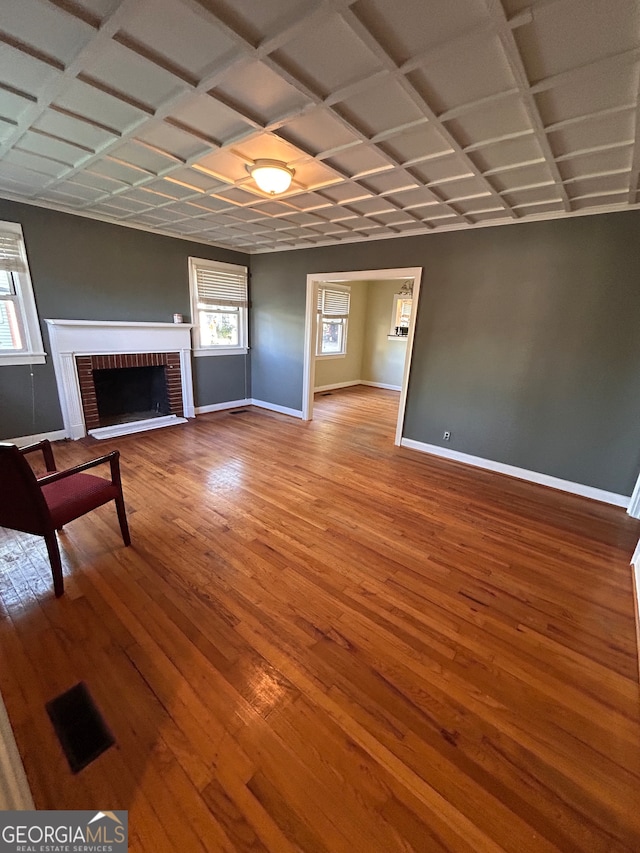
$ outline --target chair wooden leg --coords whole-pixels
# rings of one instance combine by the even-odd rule
[[[62,566],[59,548],[55,532],[53,531],[44,535],[52,572],[53,578],[55,596],[58,597],[62,596],[64,589]]]
[[[123,497],[121,496],[115,499],[119,523],[123,540],[125,546],[129,546],[131,542],[130,534],[126,515],[126,511]]]

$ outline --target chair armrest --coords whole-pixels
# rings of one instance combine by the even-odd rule
[[[49,440],[45,439],[39,442],[19,448],[21,454],[25,455],[32,452],[40,450],[42,451],[47,472],[55,472],[56,468],[53,451]]]
[[[107,454],[85,463],[80,464],[68,469],[48,475],[46,475],[38,479],[38,485],[43,486],[49,484],[105,463],[109,461],[111,470],[111,481],[114,485],[121,486],[120,480],[119,459],[120,454],[118,450],[114,450]]]

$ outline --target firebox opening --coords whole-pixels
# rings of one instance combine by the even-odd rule
[[[170,414],[165,368],[164,366],[147,366],[119,368],[101,369],[92,370],[95,387],[100,427],[164,416]]]

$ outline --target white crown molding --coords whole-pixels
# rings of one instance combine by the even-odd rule
[[[176,234],[159,228],[154,228],[131,222],[124,222],[103,215],[74,210],[54,203],[45,203],[30,199],[26,199],[11,193],[1,192],[0,198],[17,203],[54,211],[131,229],[222,249],[246,256],[277,253],[336,246],[396,239],[405,237],[424,236],[455,231],[465,231],[511,225],[519,225],[535,222],[617,213],[640,209],[640,202],[632,204],[603,205],[583,210],[559,213],[549,212],[529,215],[520,219],[505,219],[466,224],[448,225],[435,228],[422,227],[395,234],[358,236],[333,241],[329,240],[316,242],[311,245],[291,246],[281,246],[266,248],[239,248],[221,243],[208,241],[200,237]]]

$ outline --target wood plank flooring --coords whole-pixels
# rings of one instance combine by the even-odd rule
[[[119,447],[133,547],[123,548],[112,506],[72,523],[60,536],[67,594],[56,601],[42,539],[0,530],[0,686],[38,808],[129,809],[130,851],[252,851],[322,853],[445,853],[550,853],[554,851],[601,853],[640,851],[640,717],[630,561],[640,528],[623,510],[392,446],[398,396],[392,392],[360,387],[317,397],[313,423],[255,410],[205,415],[184,426],[99,442],[90,439],[55,445],[58,462],[66,466]],[[82,679],[87,683],[118,743],[77,776],[71,776],[46,715],[44,703]]]

